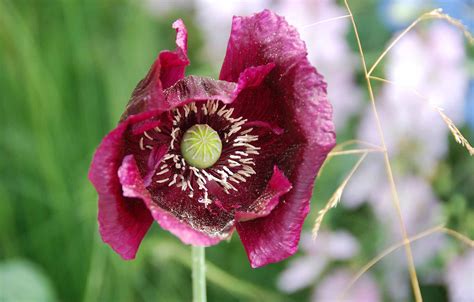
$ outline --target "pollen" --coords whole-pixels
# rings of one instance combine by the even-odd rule
[[[184,134],[181,143],[181,153],[185,161],[192,166],[201,169],[205,169],[211,167],[219,160],[222,150],[222,143],[218,133],[207,124],[196,124],[188,129]]]

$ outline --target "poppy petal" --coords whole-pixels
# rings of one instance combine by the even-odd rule
[[[148,116],[148,114],[144,114],[137,116],[133,116],[120,124],[103,139],[93,158],[88,177],[97,190],[99,198],[99,209],[98,213],[99,231],[104,242],[108,244],[119,254],[125,259],[133,259],[142,240],[151,225],[153,219],[145,205],[136,202],[128,198],[123,196],[121,186],[117,175],[117,171],[120,166],[124,153],[124,147],[125,143],[123,137],[125,131],[130,124]]]
[[[162,228],[169,231],[180,239],[183,243],[195,245],[206,246],[217,244],[222,239],[218,237],[210,237],[200,232],[193,229],[186,224],[178,220],[176,217],[157,206],[153,201],[148,190],[146,188],[144,184],[135,160],[132,154],[124,157],[123,162],[118,171],[119,178],[122,185],[124,196],[141,199],[151,213],[153,217],[159,224]]]
[[[254,202],[251,206],[247,208],[245,212],[239,211],[235,212],[235,219],[240,222],[243,222],[267,216],[276,207],[280,200],[280,198],[292,188],[291,184],[280,169],[276,165],[274,168],[273,174],[264,192]],[[244,246],[251,245],[252,238],[246,237],[244,231],[240,236]],[[239,223],[236,228],[239,232]]]
[[[271,213],[264,217],[239,224],[239,234],[244,234],[243,238],[252,266],[257,267],[284,259],[296,252],[303,222],[309,211],[309,203],[313,189],[314,180],[325,158],[335,144],[335,134],[332,119],[332,108],[327,100],[325,83],[322,77],[308,61],[305,44],[300,38],[296,30],[281,17],[268,10],[248,17],[234,17],[227,51],[220,75],[220,80],[237,81],[241,72],[251,66],[273,63],[274,67],[261,85],[253,90],[241,94],[235,103],[238,113],[250,119],[277,125],[285,130],[274,148],[269,147],[265,155],[273,154],[279,166],[294,186],[284,197],[285,202],[278,203]],[[257,170],[257,175],[264,173]]]

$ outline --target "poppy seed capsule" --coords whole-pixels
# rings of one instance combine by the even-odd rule
[[[203,169],[208,168],[215,164],[220,157],[222,149],[222,142],[217,132],[206,124],[196,124],[188,129],[184,135],[181,144],[181,153],[187,163],[197,168]]]

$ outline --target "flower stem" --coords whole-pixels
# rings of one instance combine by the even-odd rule
[[[205,248],[200,246],[192,246],[192,272],[193,294],[193,302],[206,302],[206,278],[205,273],[206,269],[205,264]]]

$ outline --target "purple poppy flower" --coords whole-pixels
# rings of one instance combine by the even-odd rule
[[[257,267],[281,260],[295,253],[304,219],[307,214],[315,177],[327,154],[335,144],[334,126],[331,120],[332,108],[326,98],[326,85],[323,78],[307,60],[305,46],[295,29],[287,24],[284,18],[267,10],[249,17],[234,17],[228,47],[219,80],[196,76],[184,77],[185,68],[189,63],[187,56],[187,32],[181,19],[172,24],[177,32],[177,49],[161,52],[148,74],[137,86],[118,126],[105,137],[95,153],[89,176],[99,195],[99,230],[104,241],[125,259],[134,258],[140,242],[154,220],[187,244],[209,246],[229,237],[236,229],[243,243],[252,266]]]

